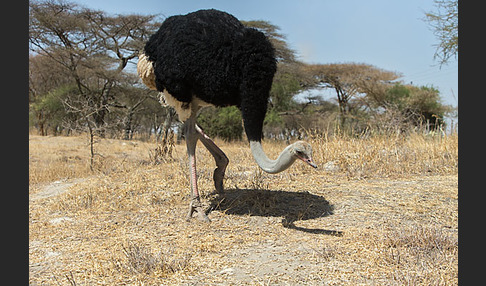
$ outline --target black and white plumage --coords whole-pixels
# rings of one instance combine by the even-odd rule
[[[184,131],[190,164],[192,199],[189,214],[190,218],[195,211],[205,220],[209,220],[201,207],[197,185],[195,150],[197,141],[200,140],[213,156],[218,167],[213,174],[217,192],[223,192],[223,179],[225,170],[229,161],[225,154],[202,131],[196,124],[196,117],[202,107],[210,105],[221,107],[235,105],[241,110],[245,130],[255,160],[264,171],[271,173],[277,173],[289,167],[296,159],[300,159],[312,166],[316,167],[311,158],[312,150],[308,143],[300,141],[288,146],[275,161],[267,158],[261,146],[262,129],[273,79],[277,67],[274,48],[263,33],[255,29],[245,27],[239,20],[227,13],[213,9],[198,11],[184,15],[171,16],[164,21],[158,31],[151,36],[140,55],[137,68],[139,75],[147,86],[160,92],[163,101],[176,109],[180,121],[184,122]]]

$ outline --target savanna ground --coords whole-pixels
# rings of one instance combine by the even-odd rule
[[[376,136],[358,139],[344,136],[311,135],[315,162],[320,166],[316,170],[299,161],[283,173],[271,175],[259,171],[245,142],[231,143],[217,142],[230,158],[225,181],[226,197],[220,201],[213,196],[212,172],[215,167],[213,159],[199,142],[197,151],[199,182],[206,204],[213,206],[210,224],[185,220],[189,198],[188,169],[184,144],[176,145],[172,157],[154,165],[156,143],[110,139],[99,139],[95,146],[94,172],[90,168],[88,136],[58,137],[29,136],[29,280],[31,285],[458,285],[458,135],[412,135]],[[264,147],[270,157],[276,158],[284,143],[265,141]]]

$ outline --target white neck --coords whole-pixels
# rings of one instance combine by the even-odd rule
[[[252,153],[255,160],[262,170],[268,173],[278,173],[286,169],[292,165],[297,158],[290,153],[291,145],[287,146],[280,154],[276,160],[272,160],[268,158],[264,152],[260,141],[250,141],[250,148]]]

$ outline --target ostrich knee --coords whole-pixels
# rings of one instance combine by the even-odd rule
[[[226,168],[229,162],[229,159],[225,155],[217,158],[215,156],[215,159],[217,167],[214,171],[213,176],[214,183],[216,191],[221,194],[224,192],[223,180],[224,178]]]
[[[195,128],[199,135],[199,139],[211,154],[214,157],[217,168],[214,170],[213,177],[216,192],[222,194],[224,191],[223,181],[225,173],[226,168],[229,162],[229,160],[225,153],[210,139],[210,137],[205,134],[200,127],[196,123]]]

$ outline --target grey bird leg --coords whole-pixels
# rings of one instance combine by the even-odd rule
[[[196,160],[195,151],[199,135],[195,128],[195,119],[192,117],[185,122],[184,127],[184,131],[187,149],[189,160],[190,182],[191,188],[191,195],[192,195],[188,213],[187,220],[191,219],[195,211],[199,219],[208,222],[211,220],[206,215],[200,200],[200,197],[197,185]]]
[[[229,162],[228,158],[222,150],[204,133],[200,127],[196,123],[195,128],[199,135],[199,139],[211,154],[214,157],[217,167],[214,171],[213,176],[214,183],[216,191],[221,196],[224,192],[223,180],[225,173],[226,168]]]

